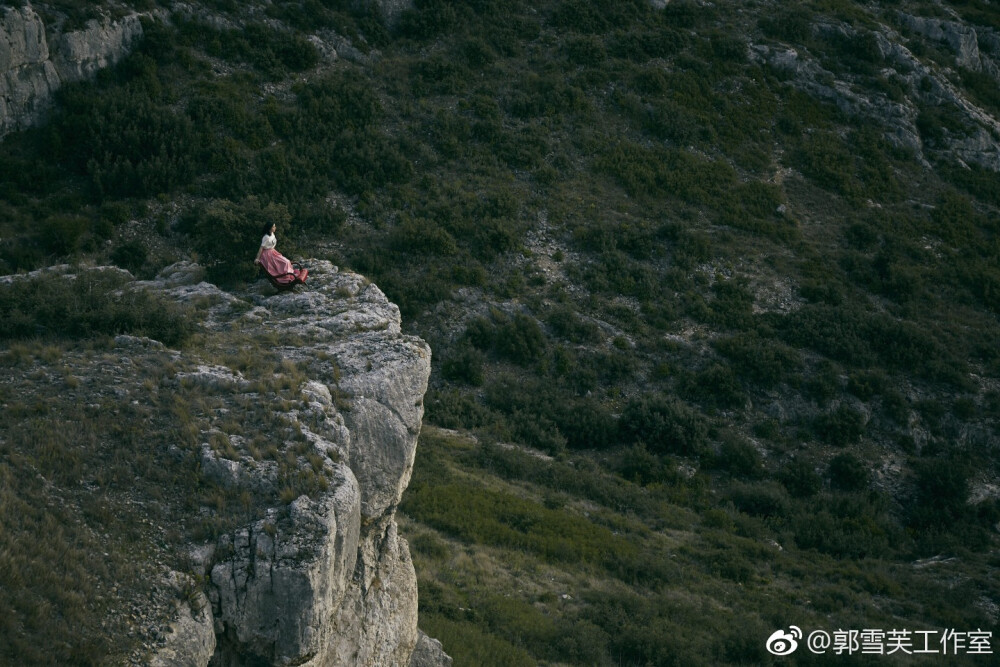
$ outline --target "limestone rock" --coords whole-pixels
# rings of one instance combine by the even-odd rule
[[[954,106],[962,113],[974,129],[969,136],[948,136],[944,145],[933,150],[946,152],[964,162],[976,164],[1000,172],[1000,121],[968,98],[941,72],[922,61],[907,48],[902,37],[887,26],[881,26],[872,33],[885,66],[884,76],[894,76],[906,83],[908,92],[904,99],[891,99],[885,94],[856,86],[849,73],[836,75],[823,67],[817,59],[807,52],[787,47],[755,44],[750,47],[751,58],[783,72],[792,85],[813,97],[830,102],[849,115],[870,120],[884,127],[884,136],[897,146],[909,150],[928,164],[927,155],[933,149],[923,144],[916,122],[921,108],[928,106]],[[1000,70],[979,51],[977,30],[959,23],[901,15],[900,22],[914,32],[949,44],[956,53],[956,64],[969,69],[987,71],[996,76]],[[815,32],[850,39],[857,35],[856,29],[844,23],[824,24],[814,26]]]
[[[360,584],[351,589],[333,622],[335,640],[329,655],[329,662],[314,664],[331,666],[348,665],[360,667],[406,666],[417,642],[417,589],[411,582],[415,581],[415,574],[406,541],[397,535],[395,521],[386,521],[367,531],[368,539],[363,540],[356,576]]]
[[[62,83],[85,79],[94,75],[101,69],[114,64],[130,52],[137,40],[141,38],[143,31],[138,14],[132,14],[115,21],[107,18],[101,21],[93,20],[89,21],[84,29],[61,34],[56,37],[52,46],[52,60]]]
[[[4,7],[0,8],[0,70],[7,71],[31,64],[38,64],[48,60],[49,54],[42,21],[29,5],[21,8]]]
[[[115,63],[127,54],[143,33],[138,13],[116,20],[90,21],[84,29],[56,35],[50,46],[42,20],[29,4],[19,8],[0,7],[0,138],[11,131],[36,124],[44,118],[51,105],[53,94],[62,84],[93,76],[98,70]]]
[[[935,41],[946,43],[956,53],[956,63],[960,66],[971,70],[978,71],[982,68],[977,32],[974,28],[952,21],[948,21],[934,18],[920,17],[900,13],[900,17],[904,25],[914,32],[921,34]]]
[[[194,582],[188,577],[179,573],[174,573],[174,583],[180,588],[190,591],[188,599],[179,600],[174,620],[170,624],[170,632],[166,636],[166,643],[156,651],[148,663],[150,667],[185,667],[208,664],[216,649],[216,641],[211,607],[204,593],[194,588]]]
[[[211,580],[219,599],[215,616],[222,628],[219,658],[226,664],[243,664],[254,661],[277,665],[326,664],[324,657],[335,630],[328,621],[340,606],[350,584],[356,561],[360,527],[360,508],[357,484],[348,468],[338,465],[336,489],[314,502],[304,495],[291,504],[288,517],[263,519],[223,539],[220,546],[233,555],[212,567]]]
[[[453,663],[452,658],[445,653],[440,641],[430,637],[421,631],[419,631],[417,644],[411,657],[410,667],[451,667]]]
[[[329,262],[306,259],[311,274],[307,286],[277,294],[254,289],[234,295],[204,281],[200,267],[187,261],[166,268],[152,281],[134,282],[134,289],[151,290],[176,301],[194,305],[206,334],[227,334],[236,322],[245,337],[290,341],[271,350],[309,372],[298,388],[299,399],[283,406],[282,418],[303,441],[311,447],[311,461],[293,451],[280,434],[266,434],[310,475],[320,460],[328,489],[267,510],[266,516],[223,536],[212,551],[209,592],[217,642],[211,665],[225,667],[249,664],[274,665],[405,667],[418,643],[416,578],[406,541],[398,535],[394,512],[411,474],[430,369],[430,350],[424,341],[402,333],[399,310],[376,286],[357,274],[342,272]],[[224,487],[258,493],[279,488],[277,463],[252,457],[242,436],[210,429],[202,432],[201,473]],[[189,360],[170,382],[194,383],[224,395],[260,400],[255,384],[215,361]]]

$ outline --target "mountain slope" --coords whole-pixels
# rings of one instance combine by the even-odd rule
[[[433,490],[415,494],[410,507],[418,571],[437,633],[457,644],[500,641],[526,661],[658,663],[712,653],[713,661],[763,660],[759,650],[772,630],[823,618],[841,601],[851,608],[844,625],[895,621],[968,631],[995,627],[996,457],[1000,411],[998,189],[1000,14],[989,2],[681,2],[566,0],[541,3],[421,0],[386,24],[374,11],[346,2],[203,3],[172,6],[168,21],[144,24],[145,39],[130,59],[92,85],[66,88],[49,126],[5,138],[1,165],[4,272],[33,268],[66,258],[115,263],[148,276],[179,257],[195,252],[217,282],[245,282],[261,222],[277,220],[283,249],[350,266],[375,280],[402,310],[404,327],[427,340],[435,352],[425,420],[436,426],[474,431],[486,453],[507,442],[555,457],[540,470],[599,465],[601,496],[529,478],[514,491],[471,455],[416,475],[426,489],[474,494],[516,510],[524,525],[496,527],[481,506],[450,523],[433,508]],[[654,588],[662,604],[619,619],[592,597],[569,610],[551,602],[540,584],[509,615],[498,600],[453,599],[454,581],[435,589],[420,565],[442,574],[457,553],[492,559],[526,539],[543,563],[620,588],[624,611]],[[669,597],[694,586],[703,582],[705,608],[742,596],[750,580],[816,592],[775,606],[753,595],[731,613],[754,626],[728,643],[702,635],[673,652],[642,631],[670,619]],[[643,583],[597,559],[598,576],[581,570],[606,524],[585,532],[586,502],[596,502],[636,534],[657,578],[659,541],[682,532],[698,576]],[[600,627],[609,640],[553,654],[543,636],[525,637],[546,618],[561,629]],[[655,511],[606,506],[645,495],[659,499]],[[880,581],[855,585],[870,570]]]

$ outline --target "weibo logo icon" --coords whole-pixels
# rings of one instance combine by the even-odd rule
[[[771,654],[779,656],[787,656],[794,652],[798,646],[798,640],[802,638],[802,632],[799,627],[792,625],[787,632],[783,630],[778,630],[771,634],[766,642],[765,647]]]

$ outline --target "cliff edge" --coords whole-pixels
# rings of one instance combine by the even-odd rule
[[[103,496],[114,509],[92,525],[97,545],[142,564],[133,580],[100,578],[93,589],[108,599],[91,601],[95,609],[106,609],[102,627],[114,627],[131,664],[167,666],[306,665],[450,665],[439,645],[417,632],[417,582],[407,542],[398,533],[395,513],[412,471],[430,368],[431,350],[423,340],[401,333],[399,309],[368,279],[311,259],[309,286],[277,295],[263,279],[246,292],[228,292],[203,280],[204,270],[190,261],[173,264],[150,281],[138,281],[120,268],[50,267],[30,274],[0,277],[8,293],[43,289],[49,302],[64,287],[79,296],[101,290],[103,300],[127,305],[125,309],[181,313],[190,333],[178,350],[141,335],[121,335],[57,349],[59,374],[70,379],[51,391],[42,386],[57,367],[24,351],[24,366],[18,367],[10,353],[2,385],[19,388],[9,395],[47,394],[50,417],[66,421],[64,457],[78,455],[88,461],[47,494],[63,493],[67,508]],[[116,464],[147,457],[150,463],[132,473],[104,477]],[[88,310],[91,324],[108,313],[97,307]],[[74,406],[93,417],[71,417]],[[121,453],[102,460],[109,447]]]
[[[204,331],[221,339],[236,326],[248,340],[271,340],[282,359],[309,369],[299,388],[301,401],[283,411],[286,422],[309,445],[296,456],[304,474],[321,473],[327,481],[322,492],[298,496],[289,505],[268,508],[264,517],[224,535],[208,549],[204,568],[208,601],[195,620],[192,614],[180,614],[178,629],[157,653],[158,664],[181,664],[163,656],[192,655],[184,646],[202,647],[195,665],[407,665],[418,643],[416,578],[406,541],[398,535],[394,512],[411,474],[430,366],[430,349],[422,340],[401,333],[399,311],[376,286],[357,274],[340,272],[328,262],[312,261],[308,289],[271,296],[266,288],[245,301],[201,280],[198,266],[184,263],[167,268],[156,280],[137,284],[183,303],[209,303]],[[219,480],[249,490],[282,484],[277,466],[243,451],[238,439],[230,452],[215,452],[208,443],[202,444],[202,472]],[[213,365],[196,381],[226,384],[229,390],[253,394],[257,388],[242,381],[238,371]],[[447,664],[441,652],[438,664]]]

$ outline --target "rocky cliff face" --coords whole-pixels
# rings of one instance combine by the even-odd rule
[[[955,85],[956,71],[966,70],[991,76],[1000,86],[1000,33],[990,28],[969,26],[958,20],[919,17],[896,11],[893,24],[879,24],[869,31],[863,31],[841,22],[817,22],[811,26],[812,34],[828,40],[849,41],[871,36],[877,53],[865,54],[877,65],[879,77],[898,80],[906,92],[902,96],[879,92],[870,86],[858,85],[862,78],[849,72],[833,72],[825,68],[818,57],[802,49],[751,44],[751,57],[784,73],[796,87],[812,96],[832,102],[847,113],[865,118],[885,128],[886,137],[897,145],[926,158],[938,153],[947,153],[964,161],[995,171],[1000,171],[1000,121],[966,95]],[[917,123],[922,108],[949,108],[957,110],[967,125],[965,133],[947,132],[941,145],[929,146],[923,140]],[[937,64],[915,55],[910,47],[928,41],[953,55],[952,63]],[[980,48],[980,44],[988,46],[989,54]]]
[[[84,29],[60,34],[48,40],[42,20],[29,4],[21,8],[0,7],[0,138],[8,133],[40,122],[51,104],[53,94],[62,84],[90,77],[100,69],[116,62],[128,53],[134,43],[143,33],[138,13],[116,20],[90,21]]]
[[[161,594],[148,617],[170,617],[169,629],[132,658],[133,663],[164,666],[306,665],[314,667],[342,665],[382,667],[411,664],[450,665],[439,644],[417,632],[417,583],[406,540],[398,535],[395,512],[412,470],[430,367],[430,349],[422,340],[401,333],[399,309],[361,275],[342,272],[328,262],[312,260],[308,289],[276,295],[262,281],[259,292],[232,294],[202,280],[201,267],[185,261],[167,268],[152,282],[127,281],[126,290],[148,290],[186,305],[205,337],[197,344],[175,352],[152,340],[120,335],[113,344],[118,359],[131,367],[154,355],[169,355],[174,373],[167,385],[199,388],[221,403],[232,425],[269,443],[274,455],[260,456],[243,436],[201,426],[198,474],[216,486],[243,492],[251,505],[254,498],[275,498],[291,479],[302,476],[318,481],[310,493],[284,498],[274,506],[254,511],[255,520],[225,531],[216,542],[189,544],[191,568],[170,572],[156,588]],[[226,352],[243,348],[252,356],[277,353],[285,365],[309,369],[284,388],[284,399],[225,364]],[[283,428],[263,427],[249,410],[262,404],[271,423],[283,423]],[[138,382],[124,376],[116,395],[138,395]],[[76,280],[69,267],[54,267],[36,273]],[[163,456],[191,456],[174,445]],[[221,436],[231,445],[221,449],[210,444]],[[34,276],[7,276],[8,282]]]

